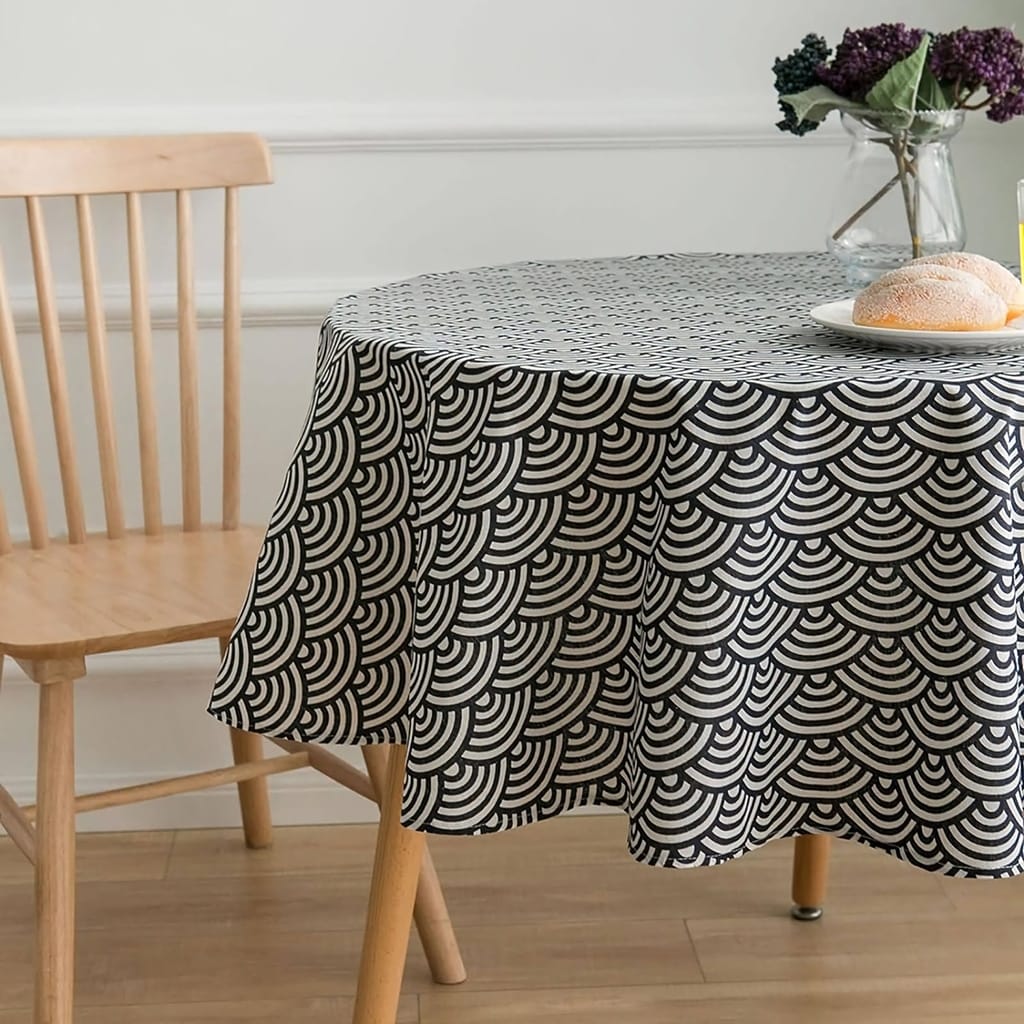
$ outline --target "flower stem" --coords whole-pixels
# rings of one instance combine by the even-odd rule
[[[916,173],[917,154],[912,151],[908,163],[908,169],[913,180],[913,199],[914,223],[917,229],[913,234],[917,241],[918,251],[915,255],[920,255],[921,243],[920,239],[922,186],[921,176]]]
[[[911,166],[907,159],[907,145],[905,137],[901,137],[890,144],[897,163],[897,174],[903,195],[905,209],[911,241],[912,251],[912,258],[918,258],[921,254],[921,242],[918,231],[917,212],[910,186]]]
[[[898,174],[894,176],[852,214],[834,232],[832,236],[833,241],[838,241],[855,223],[875,205],[885,197],[900,180]]]
[[[940,203],[936,199],[923,181],[915,159],[909,163],[908,169],[915,182],[916,209],[918,210],[918,223],[920,223],[920,203],[922,195],[927,200],[939,222],[943,233],[951,234],[952,230],[948,224]]]

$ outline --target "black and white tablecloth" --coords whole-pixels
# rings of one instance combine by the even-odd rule
[[[409,744],[403,823],[425,831],[472,834],[511,828],[587,804],[615,805],[629,812],[631,853],[645,863],[674,866],[717,864],[785,834],[824,832],[870,843],[925,869],[977,877],[1024,871],[1021,727],[1024,596],[1024,356],[907,355],[843,339],[809,323],[808,308],[846,292],[826,256],[781,256],[677,256],[526,264],[428,276],[344,298],[326,319],[320,340],[314,396],[210,704],[215,717],[238,728],[305,741]]]

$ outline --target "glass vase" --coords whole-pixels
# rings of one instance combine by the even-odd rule
[[[844,267],[849,283],[859,287],[919,256],[964,249],[966,234],[952,159],[950,143],[964,123],[964,110],[906,113],[841,114],[842,124],[851,137],[845,171],[836,194],[826,245]]]

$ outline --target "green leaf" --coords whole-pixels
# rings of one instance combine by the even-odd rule
[[[815,85],[799,93],[783,95],[779,99],[793,108],[798,121],[810,120],[820,122],[833,110],[863,111],[867,109],[864,105],[841,96],[824,85]]]
[[[929,35],[925,35],[916,50],[907,57],[893,65],[868,93],[866,98],[868,106],[876,110],[892,110],[910,112],[916,108],[919,89],[921,84],[931,40]]]
[[[949,100],[938,80],[930,68],[926,66],[923,71],[917,97],[917,109],[926,110],[947,110],[951,108]]]

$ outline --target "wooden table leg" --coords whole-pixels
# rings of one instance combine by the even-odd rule
[[[353,1024],[395,1024],[400,992],[412,921],[417,882],[425,841],[425,834],[402,828],[400,824],[402,790],[405,772],[406,746],[397,745],[392,748],[384,790],[381,795],[381,814],[353,1019]]]
[[[245,842],[249,849],[262,849],[270,847],[273,842],[273,834],[268,782],[265,776],[237,783]],[[236,765],[262,760],[264,756],[264,741],[263,736],[229,727],[233,760]],[[229,641],[227,637],[218,638],[220,655],[223,660]]]
[[[454,985],[466,981],[467,974],[453,927],[450,919],[444,894],[428,846],[425,842],[414,906],[414,920],[433,979],[437,984]]]
[[[464,982],[467,976],[440,882],[429,851],[429,845],[424,845],[414,908],[414,919],[433,979],[437,984],[458,984]],[[386,786],[389,757],[387,747],[368,745],[361,748],[367,769],[380,803]]]
[[[791,912],[793,917],[801,921],[816,920],[822,916],[828,877],[828,870],[831,838],[826,835],[807,835],[797,837],[794,852],[792,888],[793,906]]]

